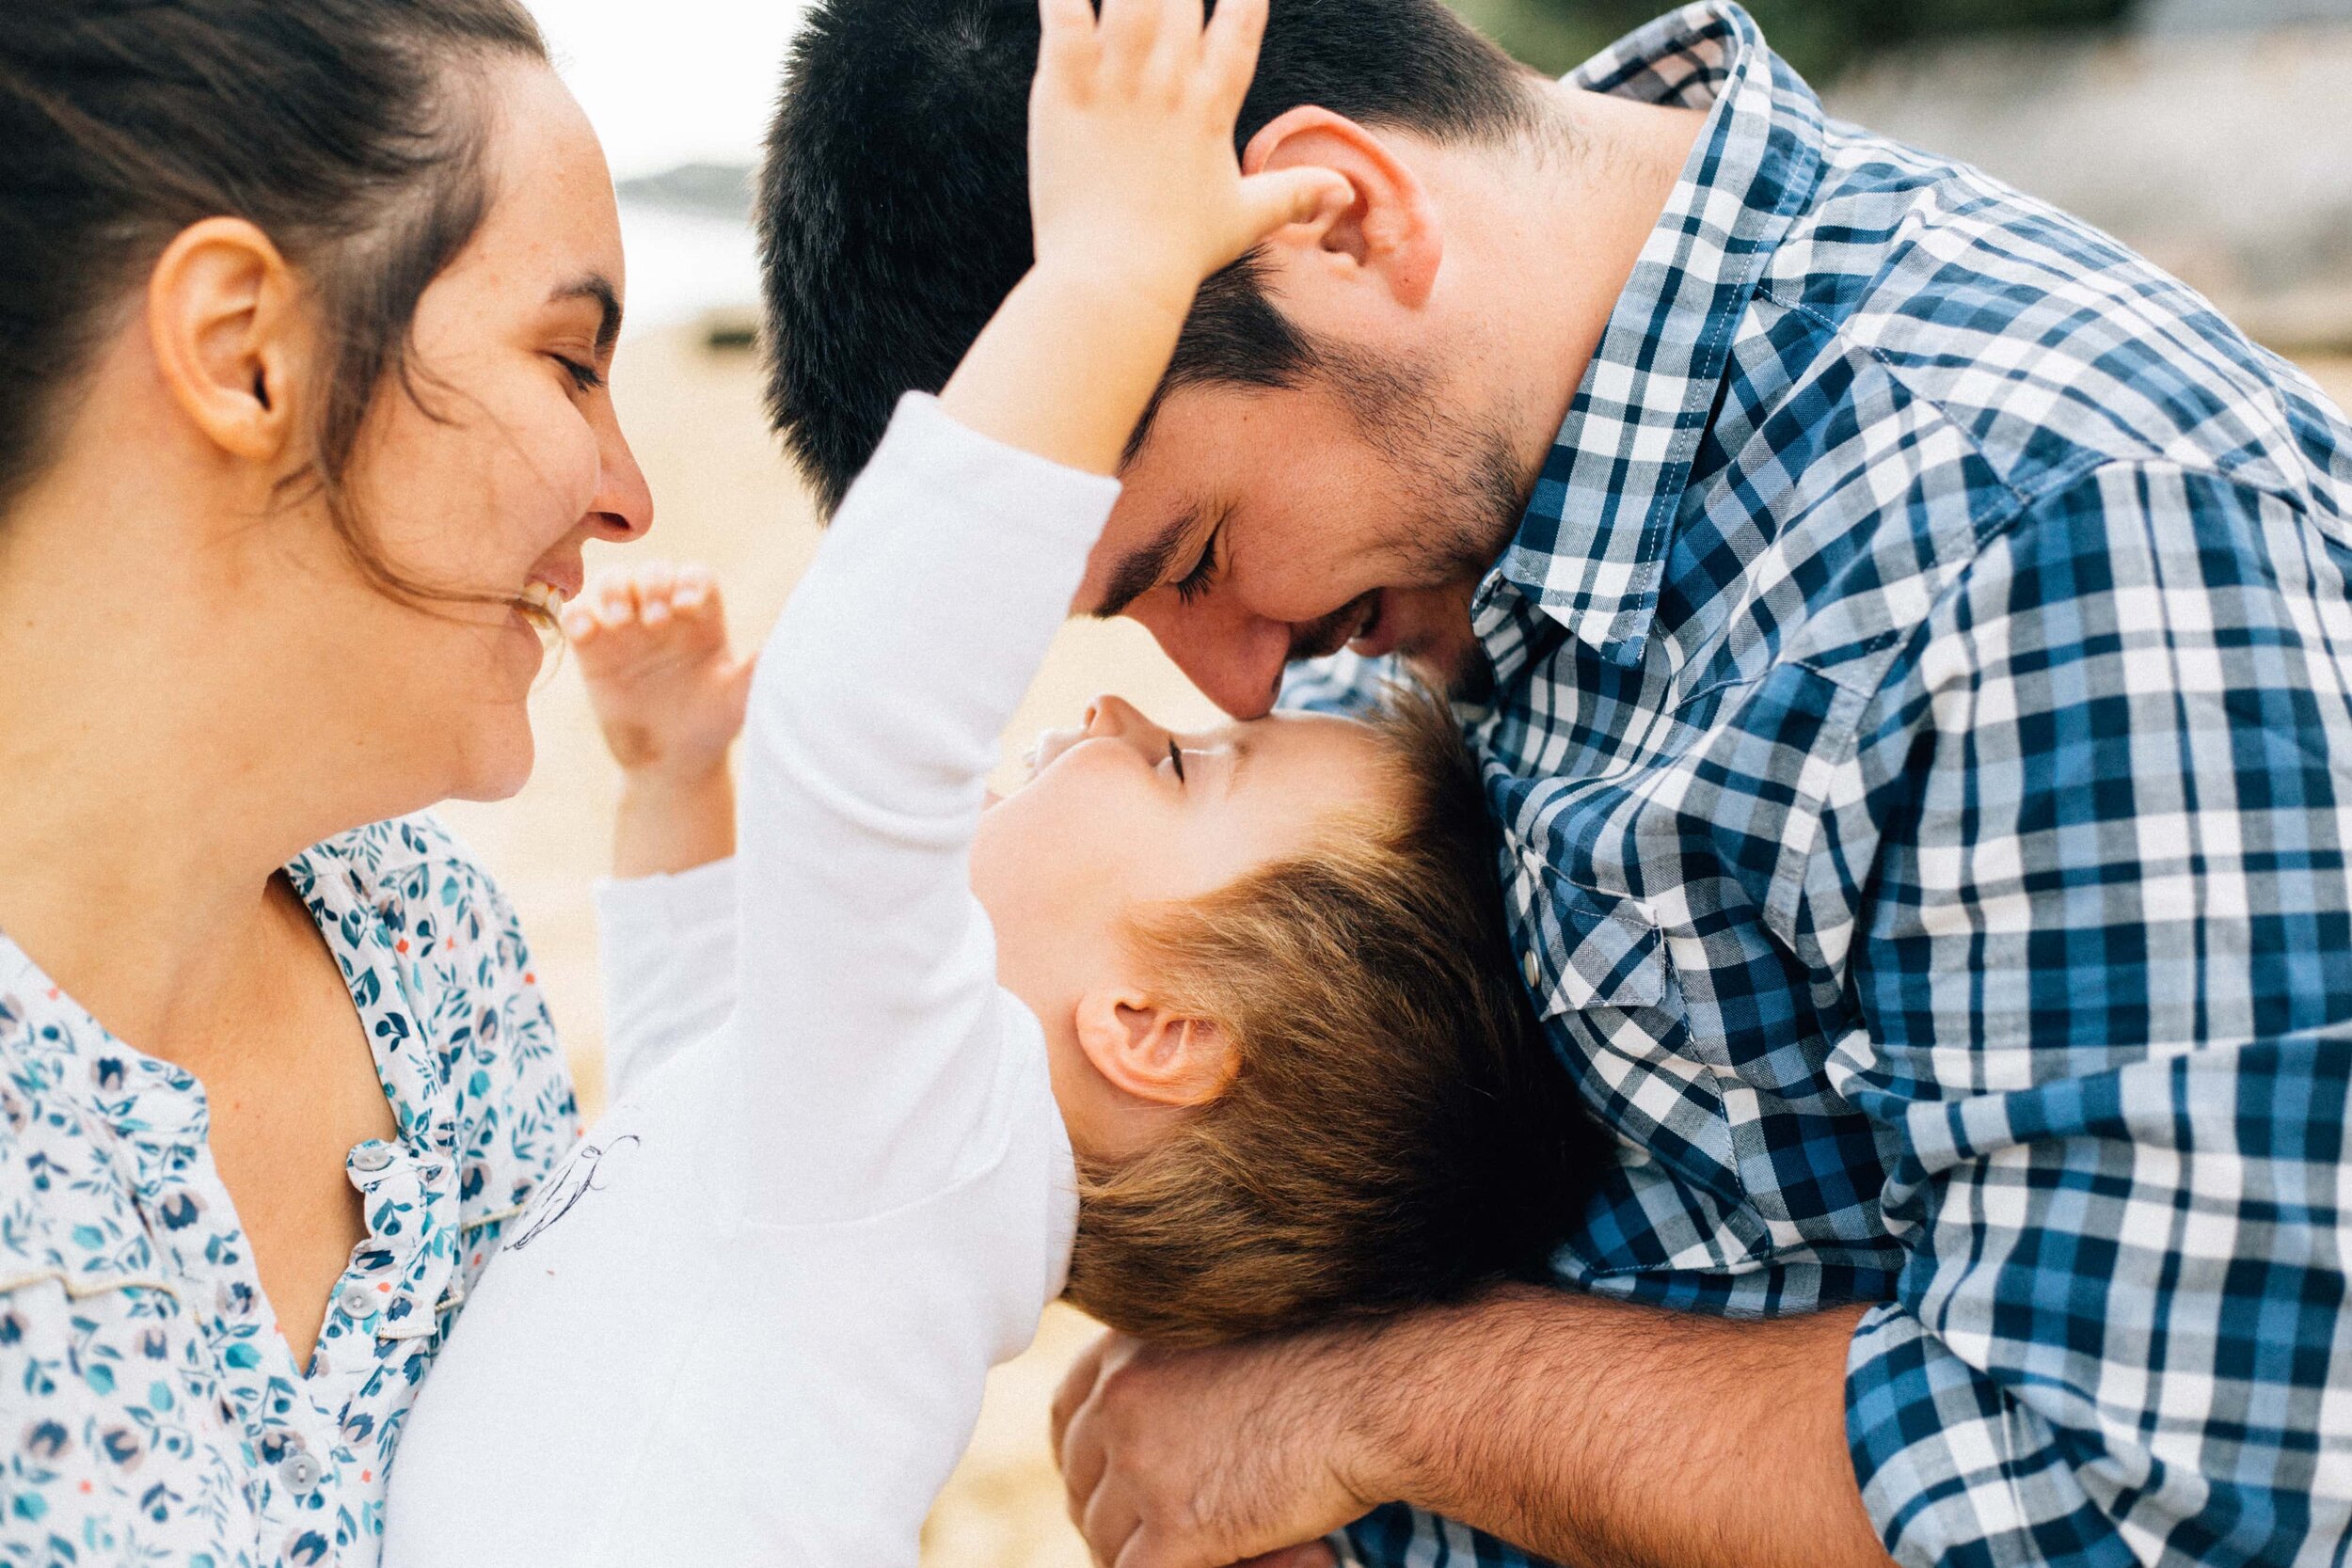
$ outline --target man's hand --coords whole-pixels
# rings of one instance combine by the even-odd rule
[[[1539,1557],[1597,1568],[1887,1568],[1887,1559],[1859,1496],[1844,1433],[1844,1362],[1859,1307],[1756,1323],[1677,1313],[1559,1291],[1512,1285],[1459,1306],[1434,1307],[1381,1322],[1207,1351],[1169,1351],[1110,1335],[1074,1367],[1056,1402],[1055,1432],[1073,1513],[1102,1568],[1216,1568],[1313,1542],[1382,1501],[1405,1501],[1472,1526]],[[1330,1559],[1281,1557],[1285,1568]]]
[[[1351,1335],[1343,1331],[1201,1351],[1173,1352],[1115,1334],[1105,1335],[1071,1369],[1054,1403],[1054,1440],[1069,1493],[1071,1512],[1102,1568],[1221,1568],[1247,1561],[1253,1568],[1327,1568],[1336,1559],[1321,1538],[1368,1511],[1379,1498],[1365,1496],[1353,1477],[1354,1439],[1346,1429]]]

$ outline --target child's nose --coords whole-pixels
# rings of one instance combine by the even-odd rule
[[[1085,726],[1088,736],[1124,736],[1140,727],[1148,727],[1148,722],[1132,705],[1115,695],[1104,694],[1094,699],[1088,706]]]

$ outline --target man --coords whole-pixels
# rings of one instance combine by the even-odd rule
[[[1106,1565],[1205,1568],[1348,1530],[1365,1562],[1660,1562],[1703,1565],[2335,1563],[2352,1521],[2352,1315],[2344,1312],[2352,1023],[2352,431],[2311,384],[2115,243],[1977,174],[1834,123],[1735,6],[1696,5],[1626,40],[1564,84],[1521,75],[1430,0],[1279,0],[1241,132],[1245,168],[1337,168],[1354,203],[1285,231],[1203,291],[1081,600],[1135,618],[1229,711],[1262,713],[1296,660],[1290,700],[1343,703],[1401,656],[1449,682],[1487,765],[1527,981],[1571,1075],[1623,1151],[1557,1257],[1561,1291],[1514,1291],[1384,1324],[1189,1354],[1107,1341],[1073,1372],[1056,1418],[1074,1516]],[[1025,262],[1021,90],[1036,36],[1027,0],[831,0],[798,44],[763,200],[780,425],[828,499],[839,497],[902,388],[934,386]]]

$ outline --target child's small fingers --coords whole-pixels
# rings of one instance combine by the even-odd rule
[[[708,568],[698,564],[691,564],[678,569],[672,597],[673,608],[680,612],[697,611],[715,601],[717,594],[716,581]]]
[[[1205,0],[1159,0],[1156,32],[1150,66],[1151,71],[1189,83],[1200,71]]]
[[[1218,0],[1205,28],[1203,47],[1204,68],[1218,91],[1220,104],[1237,115],[1253,77],[1266,25],[1269,0]]]
[[[1096,27],[1095,14],[1089,0],[1039,0],[1041,27],[1041,68],[1054,64],[1082,66],[1091,61]]]
[[[1243,179],[1240,187],[1244,233],[1242,251],[1286,225],[1310,221],[1328,213],[1342,211],[1353,198],[1353,185],[1339,171],[1321,166],[1306,166],[1264,172]]]
[[[560,627],[566,638],[575,644],[583,643],[594,638],[599,628],[598,619],[584,603],[574,601],[564,607],[559,617]]]
[[[1154,46],[1159,28],[1159,9],[1163,0],[1102,0],[1095,33],[1099,60],[1117,82],[1132,82],[1142,71]]]
[[[649,627],[661,626],[670,619],[672,599],[675,584],[675,569],[667,562],[654,561],[643,564],[636,575],[634,586],[638,615],[642,623]]]
[[[636,608],[632,584],[626,576],[615,574],[600,580],[594,597],[594,614],[606,628],[618,628],[635,619]]]

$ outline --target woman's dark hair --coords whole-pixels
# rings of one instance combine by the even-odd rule
[[[1041,36],[1037,0],[817,0],[793,44],[758,192],[774,420],[829,511],[870,455],[900,393],[938,388],[1032,260],[1026,175],[1027,103]],[[1529,129],[1537,118],[1524,71],[1438,0],[1273,0],[1255,74],[1236,127],[1237,147],[1283,112],[1311,103],[1371,126],[1406,130],[1453,145],[1500,140]],[[1269,301],[1257,260],[1248,256],[1208,280],[1198,296],[1162,388],[1221,383],[1274,388],[1297,385],[1317,363],[1315,348]]]
[[[325,345],[306,469],[358,564],[385,590],[408,596],[439,596],[383,562],[346,492],[346,471],[371,406],[389,381],[418,391],[406,342],[420,296],[471,239],[492,199],[481,166],[490,116],[480,69],[497,55],[545,61],[545,41],[517,0],[0,0],[0,517],[44,469],[104,338],[120,324],[126,300],[174,235],[209,216],[243,217],[267,233],[312,290]]]

